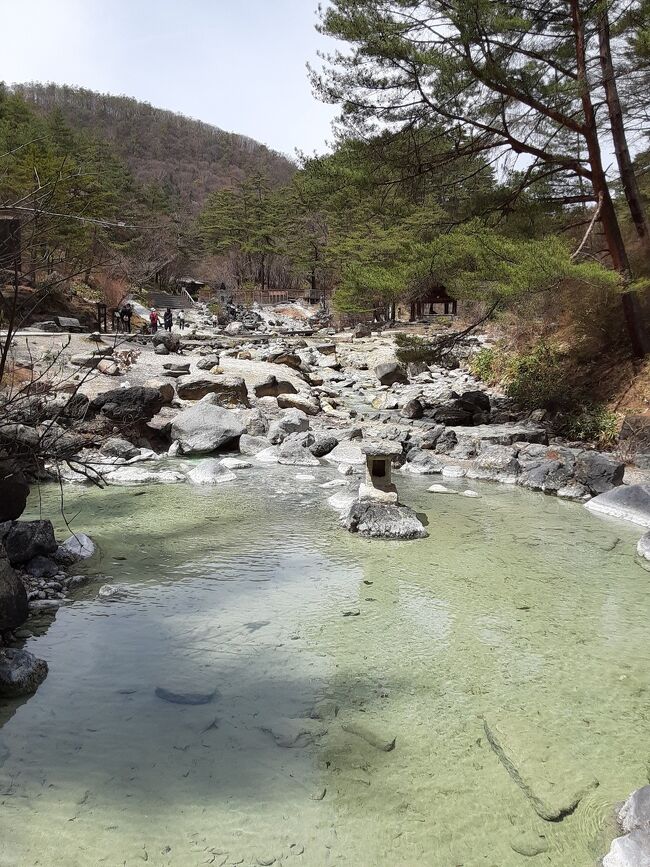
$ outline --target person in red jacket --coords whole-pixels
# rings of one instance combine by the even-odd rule
[[[151,331],[154,335],[157,332],[159,317],[157,310],[153,306],[150,311],[149,317],[151,329]]]

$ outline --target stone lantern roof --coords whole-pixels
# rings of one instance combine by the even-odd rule
[[[373,441],[361,442],[360,447],[361,452],[365,455],[370,455],[380,457],[395,457],[402,454],[402,448],[400,444],[389,440],[375,440]]]

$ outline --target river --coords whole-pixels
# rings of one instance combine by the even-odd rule
[[[337,474],[326,467],[302,470],[316,480],[295,479],[301,468],[269,466],[240,472],[237,482],[206,490],[185,484],[99,490],[70,486],[65,489],[65,517],[97,542],[101,553],[84,567],[99,578],[74,594],[49,628],[25,643],[29,650],[49,661],[49,676],[33,697],[0,710],[0,863],[3,867],[117,865],[353,865],[357,867],[515,867],[526,864],[591,867],[615,835],[612,806],[649,779],[649,575],[633,561],[638,529],[592,515],[581,506],[512,487],[473,483],[481,499],[426,492],[433,479],[396,477],[402,500],[428,516],[429,539],[412,542],[367,541],[340,530],[321,484]],[[576,809],[559,822],[542,819],[530,795],[540,790],[556,793],[585,779],[585,792]],[[60,539],[69,535],[58,509],[59,489],[52,485],[31,496],[29,516],[53,517]],[[487,731],[499,731],[516,767],[513,775],[489,743]],[[203,705],[169,702],[170,693],[204,699]],[[98,598],[99,585],[117,586],[111,598]]]

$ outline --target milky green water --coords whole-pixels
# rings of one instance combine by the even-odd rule
[[[268,467],[239,472],[239,482],[211,491],[185,485],[97,490],[66,488],[66,515],[100,544],[101,554],[87,568],[104,576],[78,593],[45,633],[27,642],[28,649],[48,660],[51,673],[32,699],[0,710],[7,720],[0,732],[0,865],[219,865],[242,864],[480,867],[591,867],[610,845],[613,805],[647,780],[650,753],[649,656],[650,575],[634,562],[635,528],[595,517],[582,507],[509,487],[484,484],[481,500],[427,493],[430,480],[398,478],[402,499],[428,515],[430,538],[412,543],[361,540],[340,530],[319,483],[337,474],[316,468],[317,482],[296,480],[293,467]],[[559,822],[544,821],[487,741],[484,724],[498,727],[530,787],[552,792],[596,778],[574,812]],[[155,688],[218,695],[204,705],[173,704],[156,695]],[[58,490],[42,490],[43,514],[55,514]],[[102,601],[96,594],[101,583],[120,584],[120,595]]]

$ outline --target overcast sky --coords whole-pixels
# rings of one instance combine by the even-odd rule
[[[10,83],[36,81],[75,85],[113,94],[124,94],[254,138],[292,156],[296,148],[308,152],[324,150],[330,136],[330,123],[336,111],[313,98],[305,66],[307,61],[317,63],[317,51],[332,47],[315,29],[317,0],[17,0],[2,0],[3,37],[0,58],[0,80]]]

